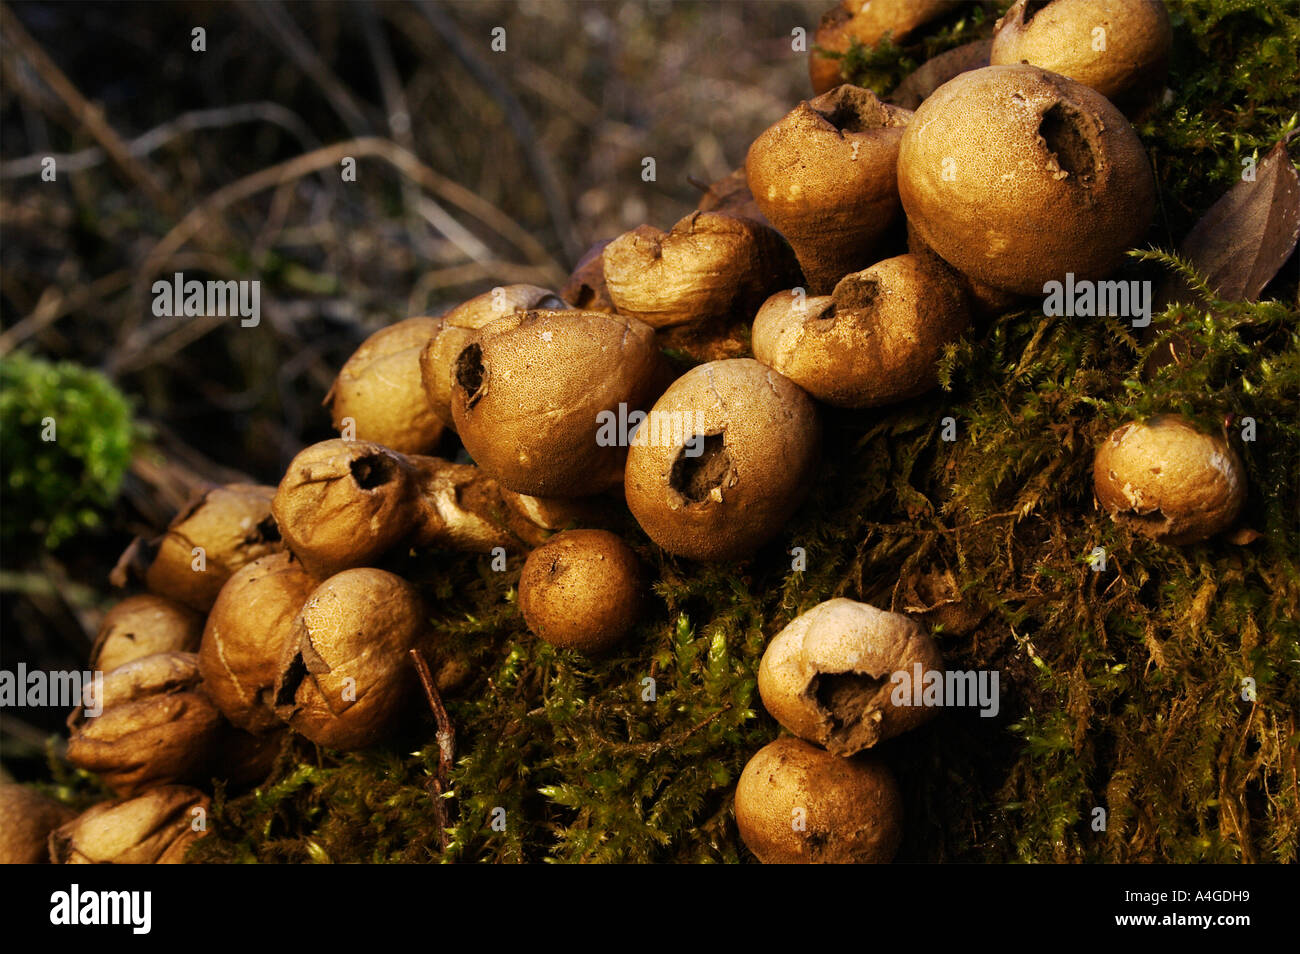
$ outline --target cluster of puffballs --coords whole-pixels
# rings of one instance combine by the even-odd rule
[[[936,386],[940,354],[979,321],[1025,302],[1051,280],[1103,278],[1147,232],[1156,190],[1144,150],[1123,111],[1159,90],[1172,36],[1162,4],[1148,0],[1019,0],[999,23],[988,53],[950,58],[910,110],[838,80],[814,54],[811,73],[818,92],[756,138],[741,169],[709,188],[696,209],[666,232],[646,224],[591,249],[560,292],[524,284],[493,289],[437,317],[411,317],[372,334],[345,363],[325,401],[342,436],[303,449],[277,487],[237,484],[213,488],[178,515],[159,539],[132,543],[113,577],[143,589],[107,613],[90,664],[105,674],[99,715],[72,712],[68,761],[99,776],[118,797],[77,816],[17,785],[0,787],[4,860],[177,861],[200,832],[206,779],[253,782],[267,773],[287,731],[337,751],[365,748],[392,735],[413,696],[411,650],[429,656],[440,692],[465,684],[468,664],[442,648],[418,588],[391,569],[414,550],[525,554],[517,603],[530,632],[558,647],[596,656],[624,641],[651,603],[644,565],[610,520],[624,506],[654,544],[673,556],[703,562],[744,560],[781,533],[816,478],[820,405],[863,410],[904,402]],[[744,769],[734,803],[743,840],[762,861],[890,861],[902,837],[899,786],[869,749],[932,716],[933,709],[892,704],[890,673],[943,667],[933,639],[914,619],[838,598],[804,613],[772,640],[759,667],[765,708],[791,733],[761,749]],[[1131,529],[1172,544],[1202,540],[1232,524],[1245,496],[1242,463],[1226,442],[1170,415],[1123,425],[1096,452],[1096,501]],[[844,0],[817,34],[824,49],[905,36],[952,5],[921,0]],[[602,428],[635,413],[642,422],[630,440],[610,440]],[[473,464],[432,456],[453,429]],[[665,350],[701,362],[678,376]],[[1092,28],[1107,23],[1107,49],[1096,51]]]

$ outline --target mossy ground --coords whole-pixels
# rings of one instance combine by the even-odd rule
[[[429,783],[438,761],[432,717],[414,717],[404,737],[379,750],[341,757],[298,744],[287,748],[272,779],[252,792],[217,793],[211,829],[192,857],[212,861],[749,861],[732,818],[732,791],[746,759],[780,731],[758,700],[755,673],[766,642],[796,615],[835,595],[900,609],[921,573],[949,571],[980,622],[936,632],[948,668],[999,670],[1003,697],[997,719],[957,709],[881,747],[906,792],[905,861],[1295,861],[1300,828],[1297,747],[1300,743],[1300,563],[1295,534],[1300,492],[1300,355],[1294,267],[1254,305],[1213,302],[1204,310],[1178,306],[1165,315],[1198,343],[1201,357],[1145,380],[1140,369],[1163,336],[1144,343],[1117,321],[1052,318],[1027,308],[982,324],[945,357],[943,389],[892,409],[825,415],[825,461],[811,499],[775,544],[742,565],[704,566],[665,557],[633,527],[627,535],[656,574],[658,603],[619,656],[595,662],[547,646],[527,634],[514,602],[521,560],[502,573],[459,554],[426,554],[414,568],[427,583],[441,638],[475,659],[477,676],[447,704],[457,733],[449,849],[439,852]],[[1300,13],[1292,3],[1217,0],[1172,7],[1178,43],[1169,99],[1138,126],[1155,164],[1162,200],[1152,245],[1171,249],[1200,214],[1238,178],[1241,157],[1262,153],[1295,126]],[[1249,471],[1250,500],[1241,522],[1263,535],[1250,544],[1159,545],[1113,524],[1092,507],[1092,450],[1116,425],[1160,410],[1182,412],[1229,432]],[[988,30],[989,17],[976,15],[916,47],[874,54],[868,80],[885,89],[926,56]],[[1131,262],[1131,274],[1159,281],[1175,267],[1172,258],[1148,255]],[[1095,573],[1089,557],[1098,546],[1107,552],[1106,570]],[[1239,441],[1244,416],[1256,420],[1256,440]],[[793,547],[805,548],[806,570],[791,570]],[[955,423],[956,440],[941,439],[946,416]],[[1104,832],[1093,827],[1097,807],[1108,813]],[[1245,679],[1255,680],[1255,700],[1242,698]]]

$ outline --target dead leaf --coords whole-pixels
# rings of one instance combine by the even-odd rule
[[[1264,535],[1258,531],[1247,527],[1242,527],[1227,535],[1227,541],[1235,545],[1247,545],[1257,540],[1262,539]]]

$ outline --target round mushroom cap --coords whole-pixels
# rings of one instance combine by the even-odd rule
[[[717,212],[696,211],[683,218],[667,233],[645,224],[614,239],[603,252],[605,286],[619,313],[636,318],[656,328],[714,322],[736,315],[751,316],[767,294],[796,277],[798,269],[785,242],[773,229],[748,218]]]
[[[49,839],[50,860],[58,864],[160,864],[183,863],[186,852],[206,830],[198,821],[206,818],[210,800],[201,791],[184,786],[169,785],[154,788],[135,798],[99,803],[53,832]]]
[[[473,337],[473,332],[502,317],[537,309],[562,310],[568,307],[567,301],[545,288],[529,284],[513,284],[498,287],[472,298],[453,309],[441,318],[439,332],[424,348],[420,357],[421,375],[430,407],[447,425],[452,425],[451,392],[454,381],[456,358]]]
[[[175,517],[156,546],[156,552],[145,574],[145,583],[151,592],[182,603],[201,613],[208,612],[221,588],[234,572],[251,561],[283,548],[276,523],[271,514],[271,502],[276,490],[265,485],[230,484],[209,490]],[[197,547],[202,549],[202,570],[198,568]]]
[[[293,623],[293,634],[281,657],[275,697],[276,711],[294,730],[317,744],[337,749],[352,750],[367,747],[387,735],[404,704],[412,671],[409,653],[425,629],[424,611],[418,594],[410,584],[393,574],[370,567],[345,570],[327,579],[312,592]]]
[[[1093,473],[1096,498],[1113,520],[1155,540],[1171,544],[1186,544],[1204,540],[1233,524],[1246,498],[1246,476],[1241,460],[1224,438],[1203,433],[1186,419],[1175,415],[1160,415],[1141,422],[1130,422],[1114,431],[1095,453]]]
[[[917,664],[923,673],[943,672],[943,662],[933,638],[915,621],[905,616],[839,597],[823,603],[792,621],[769,644],[760,663],[758,686],[765,708],[787,730],[840,756],[849,756],[926,722],[936,714],[934,707],[893,705],[894,673],[913,673]]]
[[[871,263],[885,233],[898,217],[900,207],[897,180],[898,151],[912,112],[883,103],[869,91],[846,84],[796,107],[792,112],[759,135],[747,151],[746,173],[755,204],[789,242],[813,294],[828,294],[840,278]]]
[[[197,661],[207,693],[229,722],[247,732],[260,733],[283,726],[272,707],[280,657],[294,633],[293,622],[320,580],[307,573],[291,553],[282,552],[261,558],[238,571],[222,589],[204,627]]]
[[[990,56],[991,65],[1030,64],[1068,77],[1093,89],[1117,104],[1145,92],[1147,98],[1163,81],[1173,41],[1172,25],[1162,0],[1052,0],[1046,4],[1017,0],[997,23]]]
[[[951,265],[976,281],[1004,291],[1041,296],[1048,281],[1064,281],[1068,272],[1085,281],[1103,277],[1118,265],[1125,252],[1143,239],[1155,209],[1155,185],[1145,151],[1127,120],[1104,96],[1075,81],[1032,66],[993,66],[963,73],[936,90],[921,105],[903,134],[898,161],[898,186],[905,212],[921,240]]]
[[[429,317],[413,317],[379,330],[364,341],[342,367],[323,404],[329,406],[334,428],[342,432],[349,417],[354,423],[353,438],[381,444],[402,453],[425,453],[436,447],[445,423],[433,409],[421,378],[420,355],[443,327],[440,319]]]
[[[519,585],[519,607],[530,630],[541,639],[561,648],[592,654],[604,652],[625,638],[637,622],[643,599],[640,564],[634,552],[619,536],[604,530],[573,530],[560,533],[532,552],[525,563]]]
[[[457,430],[474,461],[505,488],[525,495],[570,498],[598,494],[621,481],[627,448],[600,438],[604,420],[650,406],[663,385],[664,365],[651,327],[633,318],[572,310],[530,312],[499,319],[480,329],[458,357],[451,402]]]
[[[418,482],[406,458],[376,443],[333,439],[310,446],[293,458],[274,496],[273,511],[286,544],[311,575],[324,578],[343,569],[370,564],[412,534],[417,517]]]
[[[629,452],[624,489],[629,509],[647,535],[666,551],[697,560],[714,561],[744,558],[779,533],[811,487],[821,433],[815,408],[808,396],[788,379],[750,358],[715,361],[694,367],[669,387],[637,430]]]
[[[760,749],[745,766],[735,792],[736,822],[745,844],[764,864],[827,863],[887,863],[892,860],[902,839],[903,810],[901,794],[890,770],[875,757],[838,758],[798,738],[782,737]]]
[[[865,270],[847,275],[838,283],[832,295],[807,299],[784,291],[772,296],[759,311],[753,326],[752,345],[755,358],[792,380],[814,397],[836,406],[858,408],[881,406],[914,397],[938,385],[937,366],[945,345],[958,339],[971,321],[966,301],[958,285],[930,262],[910,254],[884,260]]]
[[[65,823],[76,814],[74,810],[24,785],[0,782],[0,864],[33,864],[49,862],[47,840],[51,831]]]
[[[103,677],[101,697],[93,702],[102,709],[97,716],[89,705],[78,706],[68,718],[70,733],[66,759],[75,766],[99,774],[113,791],[126,797],[160,784],[197,781],[209,766],[223,726],[220,714],[203,689],[195,653],[159,653],[127,663]]]
[[[184,605],[173,600],[151,594],[140,594],[123,599],[105,614],[91,651],[91,669],[108,672],[136,659],[162,652],[193,652],[198,649],[204,623],[202,616]]]

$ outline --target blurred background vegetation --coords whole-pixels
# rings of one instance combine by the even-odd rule
[[[704,567],[664,557],[632,527],[628,538],[657,573],[661,606],[621,656],[594,664],[531,639],[513,604],[518,565],[500,575],[467,558],[428,554],[406,568],[435,598],[435,625],[478,665],[474,682],[449,705],[459,738],[451,859],[734,860],[747,858],[730,817],[730,793],[743,762],[778,731],[754,693],[754,671],[766,641],[799,612],[835,595],[892,607],[953,607],[937,637],[950,667],[1001,671],[1004,709],[995,721],[958,711],[882,748],[908,795],[906,860],[1294,860],[1300,835],[1297,515],[1300,381],[1294,257],[1257,306],[1222,303],[1177,312],[1203,356],[1144,383],[1139,372],[1154,347],[1113,326],[1012,312],[979,328],[945,360],[945,389],[903,406],[865,414],[828,413],[823,477],[786,538],[740,566]],[[791,51],[791,29],[811,29],[832,2],[493,2],[472,3],[10,4],[4,24],[0,128],[0,350],[4,363],[4,543],[0,614],[4,663],[79,669],[110,593],[106,574],[132,534],[157,532],[199,483],[248,477],[271,484],[301,446],[332,435],[320,401],[345,357],[369,332],[408,315],[435,313],[500,283],[559,284],[587,245],[647,221],[665,229],[696,204],[700,188],[741,164],[750,140],[808,94],[805,56]],[[1300,15],[1288,0],[1207,0],[1170,6],[1177,38],[1167,97],[1138,125],[1162,190],[1151,243],[1170,250],[1238,176],[1242,156],[1260,155],[1295,128]],[[427,719],[388,747],[342,758],[288,746],[266,786],[220,794],[203,857],[225,860],[427,860],[438,857],[425,786],[438,757]],[[1254,488],[1245,521],[1263,536],[1252,544],[1168,548],[1133,538],[1092,511],[1089,469],[1095,443],[1130,416],[1172,408],[1208,421],[1253,413],[1263,436],[1241,450]],[[883,93],[931,54],[987,34],[1006,2],[963,3],[908,45],[849,54],[847,74]],[[151,316],[149,285],[180,270],[190,277],[262,281],[262,323]],[[63,713],[4,712],[4,769],[24,778],[49,778],[44,745]],[[53,413],[62,454],[34,444],[32,425]],[[948,414],[961,422],[963,440],[938,442],[935,423]],[[1110,575],[1092,573],[1086,557],[1099,544],[1112,554]],[[1168,275],[1170,261],[1134,262],[1127,277]],[[53,758],[54,777],[69,790],[91,787]],[[791,544],[807,548],[808,572],[790,570]],[[1238,698],[1243,675],[1261,684],[1256,704]],[[39,178],[43,155],[59,157],[56,182]],[[647,673],[660,682],[653,708],[640,699]],[[1096,805],[1111,810],[1108,832],[1090,828]],[[513,820],[504,834],[487,824],[498,805]],[[344,156],[357,158],[357,182],[340,181]],[[493,28],[506,28],[507,52],[491,51]],[[642,180],[643,158],[656,159],[656,181]],[[206,30],[206,52],[192,50],[194,28]]]

